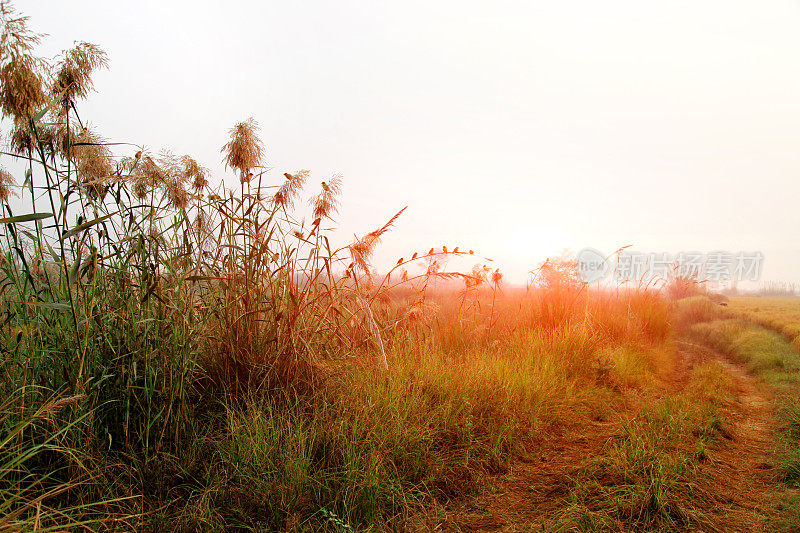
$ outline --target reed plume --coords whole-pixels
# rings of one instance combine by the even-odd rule
[[[286,209],[291,208],[297,195],[302,188],[310,173],[308,170],[300,170],[293,174],[288,173],[284,173],[285,180],[273,197],[273,206],[280,207]]]
[[[127,167],[128,174],[126,180],[131,186],[132,191],[137,198],[143,200],[149,196],[156,184],[164,182],[164,172],[156,161],[148,154],[142,154],[142,152],[138,152],[134,158],[126,158],[123,162],[124,166]]]
[[[9,2],[0,2],[0,23],[3,27],[0,31],[0,101],[0,113],[4,117],[13,118],[16,127],[25,124],[43,108],[47,101],[43,80],[43,75],[46,69],[42,60],[31,55],[32,48],[41,40],[41,35],[32,32],[27,25],[29,17],[19,16]]]
[[[166,193],[169,202],[175,209],[186,209],[190,195],[187,187],[190,181],[196,177],[193,173],[199,171],[199,167],[195,161],[187,156],[179,159],[170,152],[164,151],[161,155],[158,162],[158,166],[161,171],[160,179],[157,183],[162,186]]]
[[[338,205],[338,197],[341,191],[341,175],[336,175],[328,182],[321,182],[322,190],[319,195],[312,199],[313,211],[313,215],[314,219],[330,218],[331,214],[337,211]]]
[[[181,157],[183,180],[186,183],[191,183],[191,187],[196,193],[200,193],[208,186],[207,169],[199,165],[195,159],[187,155]]]
[[[34,58],[26,55],[12,56],[10,60],[4,63],[0,71],[0,111],[4,117],[11,117],[17,127],[24,125],[46,106],[47,98],[43,86],[43,82],[38,63]]]
[[[348,247],[353,261],[354,265],[360,268],[365,273],[369,273],[369,260],[382,235],[386,233],[400,216],[406,209],[407,209],[407,205],[398,212],[385,224],[380,228],[369,233],[352,244]]]
[[[252,169],[261,165],[263,154],[263,143],[258,137],[257,133],[259,129],[258,123],[251,117],[246,121],[237,123],[230,131],[230,140],[225,144],[221,150],[226,168],[233,168],[239,170],[241,176],[244,177],[248,175]]]
[[[88,129],[84,129],[76,138],[76,143],[72,146],[71,155],[79,178],[78,183],[85,188],[92,198],[102,197],[102,190],[111,180],[115,173],[115,168],[111,165],[112,157],[111,152],[99,137]]]
[[[10,173],[4,169],[0,167],[0,200],[4,201],[8,201],[10,195],[18,196],[12,189],[16,184],[15,181]]]
[[[107,66],[108,61],[106,53],[94,44],[84,42],[80,42],[70,49],[64,52],[61,61],[57,64],[55,77],[52,90],[61,105],[61,112],[67,112],[71,103],[80,98],[85,98],[93,88],[92,73],[98,69]]]

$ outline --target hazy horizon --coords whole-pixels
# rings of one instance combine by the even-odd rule
[[[224,8],[209,4],[144,2],[123,8],[103,2],[61,3],[46,1],[20,6],[36,31],[47,33],[41,49],[51,56],[78,39],[96,43],[109,54],[110,68],[95,75],[96,90],[81,107],[81,113],[107,140],[190,154],[232,185],[233,172],[224,172],[219,151],[234,123],[252,116],[261,124],[270,174],[278,184],[284,171],[311,170],[310,191],[337,172],[343,174],[344,186],[338,220],[342,239],[375,229],[405,205],[410,206],[376,252],[375,265],[380,269],[411,253],[445,245],[472,249],[495,260],[511,282],[518,283],[546,257],[591,246],[608,254],[626,244],[646,252],[715,251],[761,251],[765,256],[762,280],[800,281],[796,266],[800,253],[793,234],[800,226],[798,169],[800,137],[800,4],[786,1],[761,4],[742,2],[568,2],[436,3],[413,2],[388,7],[367,2],[280,4],[226,3]]]

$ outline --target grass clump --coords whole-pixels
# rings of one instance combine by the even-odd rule
[[[705,489],[695,481],[707,457],[706,450],[717,438],[722,428],[720,405],[732,401],[733,395],[729,376],[715,364],[698,366],[692,373],[689,384],[682,395],[670,398],[651,400],[644,404],[636,416],[621,421],[621,435],[607,445],[601,457],[575,477],[568,499],[569,505],[553,528],[558,531],[627,530],[645,531],[702,528],[710,523],[704,503],[708,496]],[[705,388],[711,384],[711,393]]]
[[[678,332],[684,332],[689,328],[696,324],[712,321],[720,315],[719,306],[706,296],[696,295],[674,301],[673,304],[672,314],[675,327]]]

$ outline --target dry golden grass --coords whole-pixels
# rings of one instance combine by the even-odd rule
[[[778,332],[785,336],[796,348],[800,349],[800,298],[745,297],[730,298],[729,307],[730,312],[736,315]]]

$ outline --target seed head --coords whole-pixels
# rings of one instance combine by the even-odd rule
[[[319,195],[312,199],[312,204],[314,208],[313,214],[315,218],[322,218],[326,217],[330,218],[331,214],[337,211],[338,205],[338,197],[341,191],[341,175],[335,175],[328,183],[322,182],[322,190]]]
[[[93,88],[92,73],[98,69],[107,66],[108,61],[106,53],[94,44],[84,42],[80,42],[70,49],[64,52],[62,58],[57,65],[55,79],[52,89],[54,95],[61,105],[61,112],[68,112],[70,103],[87,96]]]
[[[102,196],[105,187],[113,179],[115,170],[112,164],[112,154],[101,138],[85,128],[75,139],[76,143],[71,148],[70,155],[76,170],[79,184],[94,198]]]
[[[3,117],[9,117],[20,123],[26,123],[47,104],[41,76],[37,71],[35,62],[31,59],[21,58],[4,65],[0,70],[0,87],[2,87],[2,96],[0,96],[0,107]]]
[[[251,117],[246,121],[238,123],[230,130],[230,140],[222,147],[223,158],[226,168],[233,168],[239,170],[241,176],[246,176],[255,167],[261,165],[263,153],[263,144],[257,135],[259,128],[258,123]]]
[[[12,175],[4,169],[0,167],[0,200],[4,201],[8,201],[10,195],[19,196],[10,188],[16,185],[15,181]]]
[[[349,246],[350,253],[354,264],[367,273],[369,272],[369,259],[383,234],[387,232],[407,207],[405,207],[397,213],[385,224],[381,228],[369,233]]]
[[[280,207],[286,209],[291,208],[297,195],[302,188],[310,173],[308,170],[301,170],[293,174],[284,173],[285,180],[273,197],[273,206]]]
[[[183,166],[183,175],[182,180],[186,183],[190,183],[193,190],[197,193],[201,192],[208,186],[207,174],[208,170],[199,165],[196,160],[185,154],[181,159],[181,162]]]

